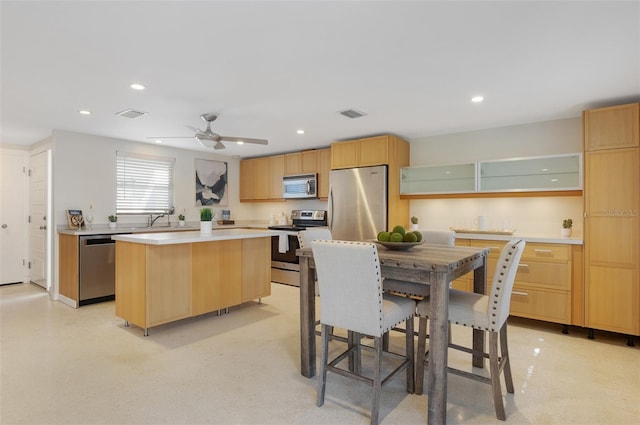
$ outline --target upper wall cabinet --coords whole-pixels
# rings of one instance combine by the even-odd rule
[[[406,195],[468,194],[473,193],[573,191],[582,189],[582,154],[573,154],[478,162],[471,164],[465,164],[438,166],[406,167],[401,169],[401,194]]]
[[[476,191],[476,164],[457,164],[459,165],[438,166],[406,167],[401,170],[401,194],[407,194],[440,193],[463,193]]]
[[[529,191],[578,190],[582,188],[581,154],[571,154],[573,155],[552,156],[483,162],[479,162],[479,183],[478,190],[482,192]]]
[[[636,147],[640,145],[640,103],[634,103],[632,104],[622,105],[588,110],[583,112],[584,138],[585,151],[591,151],[605,149]]]

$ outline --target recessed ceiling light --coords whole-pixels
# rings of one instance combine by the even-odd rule
[[[79,110],[79,113],[83,115],[91,115],[91,111],[87,110]]]
[[[298,129],[300,130],[297,130],[297,134],[303,134],[306,132],[302,129]]]
[[[156,139],[155,142],[156,143],[160,144],[164,142],[160,139]]]
[[[555,178],[550,180],[553,182],[557,182],[560,180],[556,178]]]
[[[130,88],[134,89],[135,90],[144,90],[145,88],[145,86],[141,84],[136,83],[132,83],[131,85],[130,83]]]
[[[241,145],[245,143],[242,141],[237,141],[237,144]]]
[[[548,171],[548,168],[543,168],[540,170],[544,172]]]
[[[478,103],[483,102],[484,98],[483,96],[479,96],[479,95],[471,98],[471,101],[474,103]]]

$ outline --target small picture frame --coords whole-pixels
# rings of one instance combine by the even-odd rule
[[[84,224],[84,220],[82,210],[70,209],[65,211],[67,216],[69,229],[81,229]]]

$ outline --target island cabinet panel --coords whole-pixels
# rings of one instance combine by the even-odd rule
[[[255,239],[244,239],[242,242],[242,302],[244,302],[270,295],[271,283],[271,240],[268,238],[257,238]]]
[[[116,276],[115,289],[116,293],[115,308],[116,316],[123,318],[135,325],[143,328],[147,328],[146,307],[146,284],[147,280],[146,275],[146,246],[141,244],[125,242],[116,242]]]
[[[189,317],[191,310],[191,273],[189,260],[192,246],[185,244],[181,245],[155,246],[147,246],[146,268],[147,282],[146,294],[148,299],[147,320],[148,327],[162,324]]]
[[[78,236],[73,235],[59,234],[59,293],[72,300],[79,302],[79,240]]]
[[[199,315],[242,303],[242,291],[240,285],[234,285],[233,282],[239,282],[242,275],[242,240],[230,240],[228,241],[208,242],[193,244],[192,249],[192,315]]]
[[[265,236],[239,239],[233,235],[231,239],[207,240],[200,242],[178,242],[171,244],[157,244],[116,240],[116,315],[129,322],[146,330],[151,327],[186,318],[204,314],[270,295],[271,267],[271,235],[265,231]]]

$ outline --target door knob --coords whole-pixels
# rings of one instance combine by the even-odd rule
[[[46,225],[44,226],[40,226],[39,229],[42,230],[46,230]]]
[[[1,228],[2,227],[4,229],[6,229],[8,227],[7,224],[2,224]]]

